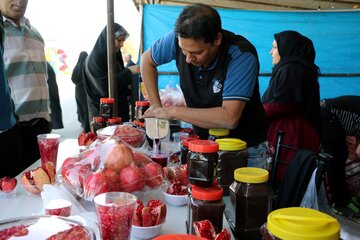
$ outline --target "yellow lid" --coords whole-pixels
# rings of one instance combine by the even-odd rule
[[[215,136],[225,136],[229,135],[229,129],[209,129],[209,134]]]
[[[243,150],[247,148],[247,146],[246,142],[236,138],[221,138],[223,139],[218,139],[214,140],[219,144],[219,150],[228,151],[238,151]]]
[[[340,240],[340,225],[336,219],[326,214],[319,211],[307,208],[295,207],[291,207],[289,208],[284,208],[276,210],[272,212],[268,215],[267,222],[267,226],[270,232],[275,236],[281,239],[290,240]]]
[[[247,183],[262,183],[267,182],[269,173],[268,172],[267,170],[259,168],[251,167],[241,167],[243,168],[238,168],[234,170],[234,179],[237,181]]]

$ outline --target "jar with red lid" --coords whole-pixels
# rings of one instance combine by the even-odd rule
[[[214,141],[208,140],[192,140],[189,143],[188,161],[187,159],[188,167],[188,178],[190,183],[198,186],[205,187],[210,186],[217,177],[218,152],[219,148],[219,144]]]
[[[193,185],[191,187],[191,194],[189,199],[188,208],[188,219],[186,225],[188,228],[188,233],[194,234],[193,222],[199,221],[207,219],[212,223],[217,234],[223,229],[223,216],[225,205],[222,198],[223,196],[223,190],[220,186],[216,185],[212,185],[209,187],[201,187]]]
[[[146,122],[145,121],[142,117],[145,112],[150,106],[150,102],[148,101],[136,101],[135,104],[135,118],[142,123]]]
[[[105,128],[106,126],[106,119],[100,116],[94,116],[92,122],[90,124],[90,128],[91,132],[95,133],[96,134],[98,129]]]
[[[113,118],[109,118],[107,121],[107,126],[110,126],[117,125],[121,124],[121,117],[111,117]]]
[[[111,118],[113,115],[113,106],[115,101],[114,98],[100,98],[100,116],[106,119]]]
[[[195,135],[182,135],[181,138],[181,146],[180,144],[181,154],[180,158],[181,160],[181,164],[187,164],[187,155],[189,150],[188,147],[189,141],[194,140],[200,139],[199,138],[199,136]]]

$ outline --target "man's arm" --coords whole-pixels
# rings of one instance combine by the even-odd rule
[[[142,79],[145,85],[149,98],[151,105],[150,109],[154,108],[155,106],[160,107],[162,106],[159,94],[158,85],[158,72],[156,66],[151,57],[150,48],[143,53],[143,54],[141,58],[141,69],[140,67]]]

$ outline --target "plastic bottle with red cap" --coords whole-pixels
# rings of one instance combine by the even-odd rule
[[[217,142],[209,140],[192,140],[189,143],[188,161],[187,159],[188,167],[188,178],[190,183],[197,186],[206,187],[210,186],[217,177],[217,173],[218,155],[219,145]]]

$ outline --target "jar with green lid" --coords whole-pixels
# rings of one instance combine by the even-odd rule
[[[187,156],[188,160],[188,178],[190,183],[199,186],[206,187],[210,186],[217,177],[218,152],[219,146],[215,141],[205,140],[193,140],[189,142],[189,151]]]
[[[340,225],[337,219],[319,211],[313,209],[298,207],[290,207],[275,210],[270,213],[267,218],[267,222],[261,228],[261,234],[263,240],[301,240],[305,239],[310,240],[340,240]]]
[[[214,140],[218,139],[225,138],[229,136],[229,129],[209,129],[209,136],[208,140],[216,141]]]
[[[224,189],[224,195],[229,195],[229,187],[234,179],[233,174],[228,174],[234,172],[236,168],[246,167],[247,165],[248,154],[247,149],[247,143],[239,139],[233,138],[223,138],[215,140],[219,144],[218,159],[218,173],[219,185]]]
[[[213,185],[209,187],[201,187],[193,185],[191,187],[191,194],[189,199],[188,208],[188,219],[186,225],[189,226],[188,233],[194,234],[193,224],[195,221],[199,221],[207,219],[213,224],[216,233],[220,233],[223,228],[223,216],[225,205],[222,198],[223,196],[223,189],[217,185]]]
[[[267,216],[271,209],[271,202],[272,196],[270,187],[267,183],[269,175],[267,170],[251,167],[242,167],[244,168],[239,168],[234,171],[234,181],[230,186],[230,204],[227,204],[225,211],[225,215],[234,234],[236,238],[249,240],[254,239],[261,239],[260,228],[267,220]]]

